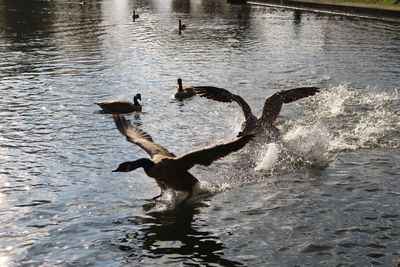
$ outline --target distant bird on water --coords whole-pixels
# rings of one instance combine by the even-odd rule
[[[182,100],[193,96],[196,95],[196,94],[193,87],[185,87],[185,89],[182,85],[182,79],[180,78],[178,78],[177,81],[178,84],[177,89],[173,97],[178,100]]]
[[[133,10],[132,20],[134,21],[139,18],[139,15],[135,13],[135,10]]]
[[[245,121],[242,123],[241,130],[237,136],[242,136],[251,133],[259,134],[262,133],[269,133],[273,140],[274,139],[279,136],[279,131],[274,124],[281,110],[283,104],[292,102],[302,98],[314,95],[321,90],[317,87],[303,87],[280,91],[271,96],[266,99],[263,110],[262,115],[258,118],[253,114],[250,107],[242,97],[232,93],[225,89],[209,86],[205,86],[201,87],[193,87],[196,93],[202,97],[206,97],[206,98],[221,102],[237,102],[241,107],[245,117]]]
[[[178,34],[181,35],[181,31],[186,30],[186,26],[184,23],[183,25],[181,19],[179,19],[178,24]]]
[[[121,100],[110,101],[106,101],[95,103],[100,106],[104,112],[111,113],[123,113],[138,112],[142,111],[142,107],[138,100],[141,100],[141,94],[136,94],[133,99],[133,103],[129,101]]]
[[[131,142],[139,146],[150,155],[151,159],[143,158],[133,161],[121,163],[113,172],[129,172],[141,167],[149,177],[154,178],[161,190],[161,193],[152,199],[155,200],[162,196],[166,189],[171,189],[188,193],[187,197],[183,200],[182,204],[191,197],[195,186],[200,183],[188,170],[197,164],[201,165],[208,166],[214,161],[242,148],[249,142],[252,137],[251,135],[244,136],[234,141],[192,151],[180,157],[177,157],[162,146],[154,142],[149,134],[126,120],[124,116],[119,114],[114,114],[114,120],[119,131]]]

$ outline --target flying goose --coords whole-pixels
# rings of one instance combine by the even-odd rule
[[[183,88],[182,83],[182,79],[180,78],[178,78],[177,81],[178,84],[177,89],[173,97],[178,100],[182,100],[193,96],[196,94],[193,87],[187,87]]]
[[[188,192],[188,196],[183,200],[183,203],[192,196],[193,187],[199,182],[188,170],[197,164],[201,165],[208,166],[214,161],[242,148],[250,141],[253,135],[246,135],[234,141],[192,151],[180,157],[177,157],[162,146],[154,142],[150,135],[146,132],[127,121],[123,115],[117,114],[113,114],[116,125],[122,135],[126,136],[127,140],[139,146],[150,155],[151,159],[143,158],[133,161],[121,163],[113,172],[129,172],[141,167],[149,177],[154,178],[161,190],[160,194],[152,199],[155,200],[163,195],[164,191],[169,188],[179,191]]]
[[[141,94],[136,94],[133,99],[133,103],[129,101],[120,100],[112,101],[107,101],[96,103],[96,104],[100,106],[104,112],[111,113],[128,113],[137,111],[138,112],[142,111],[142,107],[138,101],[139,100],[141,100]]]
[[[280,91],[267,98],[264,105],[262,115],[258,118],[253,114],[250,107],[241,96],[234,94],[225,89],[211,86],[203,86],[199,87],[193,87],[196,93],[202,97],[206,97],[206,98],[221,102],[237,102],[241,107],[244,114],[245,120],[242,124],[241,129],[237,136],[239,137],[253,132],[258,133],[268,131],[275,137],[280,134],[278,130],[274,125],[274,124],[281,110],[283,104],[292,102],[302,98],[314,95],[321,90],[317,87],[303,87]]]

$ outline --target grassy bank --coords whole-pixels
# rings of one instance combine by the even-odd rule
[[[376,6],[389,7],[400,8],[400,0],[315,0],[315,2],[327,3],[344,4],[357,5]],[[314,0],[309,0],[312,1]]]
[[[255,2],[266,3],[272,5],[284,6],[288,8],[297,8],[309,10],[318,10],[322,12],[334,12],[339,14],[343,14],[355,16],[362,16],[372,18],[389,20],[394,21],[400,21],[400,0],[254,0]]]

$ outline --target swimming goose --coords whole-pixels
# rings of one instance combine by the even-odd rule
[[[132,18],[134,22],[135,20],[135,19],[139,18],[139,15],[135,13],[135,10],[133,10],[133,13]]]
[[[128,113],[137,111],[138,112],[142,111],[142,107],[138,101],[139,100],[141,100],[141,94],[136,94],[133,99],[134,101],[133,103],[129,101],[120,100],[112,101],[107,101],[96,103],[98,105],[102,108],[104,112],[111,113]]]
[[[178,34],[181,35],[181,31],[186,30],[186,26],[184,23],[183,25],[181,19],[179,19],[178,28]]]
[[[127,140],[139,146],[150,155],[151,159],[143,158],[133,161],[121,163],[113,172],[129,172],[141,167],[149,177],[154,178],[161,189],[161,193],[152,199],[154,200],[162,196],[165,190],[169,188],[179,191],[188,192],[188,196],[184,199],[182,203],[191,197],[193,191],[193,187],[200,182],[187,171],[196,164],[208,166],[214,161],[242,148],[252,137],[252,135],[244,136],[234,141],[192,151],[180,157],[177,157],[162,146],[154,142],[150,135],[146,132],[127,121],[123,115],[117,114],[113,114],[116,125],[121,134],[126,136]]]
[[[314,95],[321,90],[317,87],[303,87],[280,91],[267,98],[264,105],[262,115],[258,118],[253,114],[250,107],[242,97],[232,93],[225,89],[209,86],[204,86],[200,87],[193,87],[196,93],[202,97],[206,97],[206,98],[221,102],[237,102],[241,107],[245,117],[244,123],[242,123],[241,130],[237,136],[239,137],[246,134],[254,132],[256,133],[269,132],[272,138],[276,138],[279,134],[278,130],[274,125],[275,122],[281,110],[283,104],[292,102],[302,98]]]
[[[178,100],[182,100],[193,96],[196,94],[193,87],[187,87],[183,88],[182,83],[182,79],[180,78],[178,78],[177,81],[178,84],[176,93],[173,96],[174,98]]]

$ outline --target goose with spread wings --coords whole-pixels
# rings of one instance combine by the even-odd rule
[[[273,125],[278,116],[284,103],[289,103],[306,97],[315,95],[316,93],[320,91],[318,87],[303,87],[280,91],[267,98],[264,105],[262,115],[258,118],[253,114],[250,107],[242,97],[232,93],[225,89],[211,86],[199,86],[194,88],[195,92],[202,97],[206,97],[206,98],[221,102],[230,102],[234,101],[240,105],[244,114],[245,119],[237,136],[239,137],[251,133],[269,132],[272,136],[277,137],[279,133],[278,129]]]
[[[201,165],[208,166],[214,161],[223,157],[244,147],[251,139],[252,135],[244,136],[234,141],[192,151],[178,158],[172,153],[162,146],[154,142],[151,136],[143,130],[132,124],[121,114],[114,114],[114,120],[119,131],[131,142],[137,145],[150,155],[151,159],[147,158],[143,158],[133,161],[121,163],[114,172],[129,172],[141,167],[149,177],[154,178],[161,190],[161,194],[153,198],[154,200],[162,196],[165,190],[170,188],[174,190],[188,192],[187,197],[182,201],[184,202],[192,196],[194,186],[199,182],[188,170],[197,164]]]

